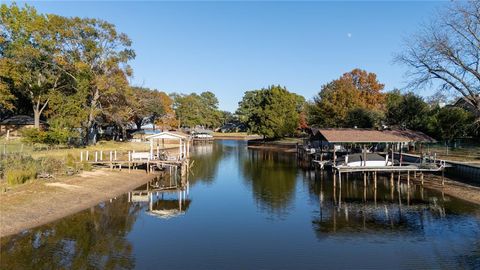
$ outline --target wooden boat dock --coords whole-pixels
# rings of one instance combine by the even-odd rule
[[[334,185],[336,185],[336,176],[338,176],[338,183],[341,187],[342,178],[342,174],[359,173],[363,174],[364,181],[364,185],[367,185],[367,177],[373,177],[375,189],[377,185],[376,181],[378,173],[389,173],[392,187],[394,184],[394,175],[398,174],[398,182],[400,181],[402,173],[406,174],[408,185],[410,185],[410,173],[416,178],[418,172],[423,185],[424,172],[442,172],[442,180],[444,175],[444,170],[447,166],[445,161],[430,157],[422,158],[419,163],[411,163],[403,162],[402,156],[404,148],[410,144],[415,143],[427,143],[434,140],[423,134],[418,134],[412,131],[406,132],[397,132],[366,129],[316,129],[312,134],[309,141],[306,141],[303,146],[297,148],[297,155],[300,160],[307,160],[315,170],[330,167],[334,175]],[[362,161],[359,165],[352,166],[338,161],[338,155],[347,155],[361,151]],[[367,166],[367,153],[372,151],[385,156],[385,166]],[[384,151],[375,151],[380,145]]]
[[[157,169],[169,169],[171,174],[177,174],[179,171],[181,176],[184,176],[188,171],[190,164],[189,152],[191,140],[189,136],[172,132],[163,132],[146,137],[150,142],[150,151],[144,152],[129,151],[125,152],[114,150],[106,152],[102,151],[95,151],[92,153],[82,151],[80,154],[80,163],[86,163],[94,165],[107,166],[113,169],[119,169],[126,168],[130,171],[132,169],[138,169],[138,167],[144,167],[147,173],[150,173]],[[178,153],[169,155],[167,149],[161,148],[159,141],[168,140],[173,140],[171,139],[179,141]]]

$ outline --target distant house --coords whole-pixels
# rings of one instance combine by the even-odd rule
[[[7,118],[0,122],[0,135],[6,134],[8,130],[9,132],[9,136],[20,136],[19,130],[23,128],[34,128],[34,118],[30,116],[24,115],[18,115]],[[40,129],[44,129],[48,126],[47,125],[44,121],[40,121]]]

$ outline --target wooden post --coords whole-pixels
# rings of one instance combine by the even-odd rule
[[[444,170],[442,168],[442,186],[446,185],[445,184]]]
[[[391,166],[394,166],[394,151],[392,146],[391,151]],[[393,147],[393,144],[392,145]]]
[[[100,161],[103,161],[103,150],[101,150],[100,153]]]
[[[362,151],[363,153],[363,166],[366,166],[367,158],[366,147],[365,144]]]
[[[80,161],[83,162],[83,151],[81,151],[80,154]]]
[[[87,149],[86,154],[86,161],[89,161],[89,152]]]
[[[390,186],[393,187],[394,185],[394,176],[393,171],[390,176]]]
[[[98,160],[98,153],[99,152],[95,151],[95,159],[94,159],[96,163]]]
[[[374,188],[376,191],[377,187],[377,172],[374,172],[374,176],[373,174],[374,178]]]
[[[335,145],[333,145],[334,149],[333,150],[333,158],[334,166],[336,166],[336,152]]]
[[[421,182],[422,187],[424,184],[424,175],[422,171],[420,174]]]
[[[339,169],[338,173],[339,179],[338,177],[339,183],[340,192],[341,192],[342,182],[341,177],[341,173]]]
[[[109,154],[109,159],[111,162],[113,157],[112,156],[112,151],[110,151]]]
[[[117,158],[117,152],[115,149],[114,154],[114,159],[116,162]]]
[[[334,172],[333,177],[333,186],[335,190],[336,187],[336,175]]]
[[[407,187],[410,188],[410,171],[407,171]]]
[[[363,175],[364,187],[368,186],[367,185],[367,176],[365,172],[363,172]]]

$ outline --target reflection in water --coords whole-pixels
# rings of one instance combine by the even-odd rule
[[[135,268],[135,259],[132,253],[133,247],[126,237],[131,230],[139,214],[144,211],[161,218],[170,218],[185,213],[191,202],[187,197],[189,184],[186,179],[176,181],[171,177],[160,177],[123,196],[107,201],[89,209],[46,225],[9,237],[2,238],[0,244],[0,269],[131,269]],[[178,194],[178,199],[171,199],[168,193]]]
[[[322,173],[299,169],[295,161],[295,155],[257,150],[248,150],[244,142],[223,141],[194,148],[195,164],[189,181],[169,178],[157,179],[123,196],[50,224],[13,236],[0,239],[0,269],[57,269],[62,268],[85,269],[158,269],[278,269],[355,269],[359,268],[402,269],[432,268],[441,269],[480,269],[480,210],[477,206],[413,184],[408,188],[404,183],[391,189],[388,177],[379,175],[377,191],[370,182],[364,189],[362,176],[353,174],[343,176],[342,187],[333,188],[333,175],[326,171]],[[196,195],[194,205],[189,193]]]
[[[123,196],[110,202],[106,202],[79,213],[44,226],[10,237],[2,238],[0,255],[2,269],[115,269],[130,269],[134,267],[136,261],[132,255],[132,244],[125,238],[136,220],[140,207],[131,207],[127,202],[127,197]]]
[[[199,181],[206,183],[212,184],[217,172],[218,164],[222,158],[228,151],[229,146],[221,144],[211,143],[203,143],[199,144],[195,144],[191,147],[192,155],[193,166],[191,167],[190,180],[192,185]]]
[[[328,180],[333,177],[329,172],[317,172],[316,179],[310,180],[310,190],[312,197],[318,201],[319,207],[318,214],[313,221],[313,225],[319,238],[327,237],[330,233],[358,233],[403,232],[422,234],[426,220],[436,219],[440,220],[445,219],[448,213],[456,213],[473,214],[479,210],[475,207],[470,205],[466,206],[463,202],[453,199],[447,199],[441,193],[433,192],[417,185],[408,186],[405,182],[390,188],[388,177],[379,177],[377,190],[371,184],[363,185],[363,176],[359,174],[349,174],[341,189],[333,186],[333,182]]]
[[[189,194],[189,183],[187,178],[183,179],[180,181],[175,181],[175,178],[169,177],[161,177],[163,178],[158,178],[128,193],[128,200],[132,203],[143,206],[148,205],[147,214],[163,219],[167,219],[179,216],[185,214],[192,201],[188,198]]]
[[[297,171],[295,160],[295,155],[271,151],[255,150],[249,150],[241,159],[242,171],[244,178],[248,185],[251,185],[252,191],[252,195],[254,196],[258,206],[269,213],[274,214],[280,217],[287,215],[291,209],[290,205],[294,199]]]

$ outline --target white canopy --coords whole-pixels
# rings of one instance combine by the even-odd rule
[[[188,157],[189,147],[189,141],[190,137],[187,135],[182,133],[165,131],[157,134],[150,135],[146,137],[145,138],[150,141],[150,159],[154,159],[154,141],[157,140],[169,139],[170,140],[178,140],[179,142],[179,151],[178,160],[184,159],[184,158]],[[157,143],[157,159],[159,155],[159,148]]]

